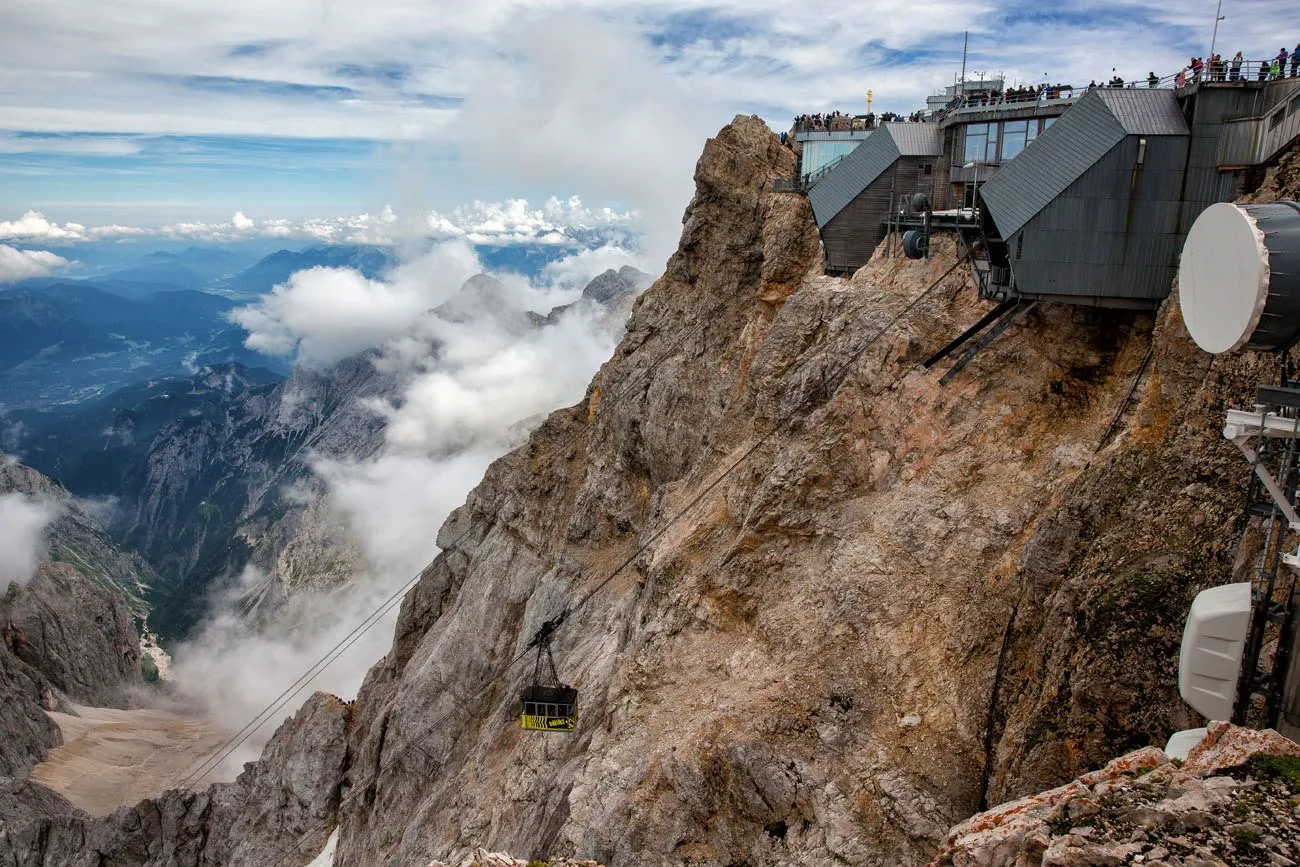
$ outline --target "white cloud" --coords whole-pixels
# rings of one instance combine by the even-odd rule
[[[17,136],[0,131],[0,154],[61,154],[107,156],[128,156],[138,154],[141,150],[139,142],[123,137],[97,137],[32,136]]]
[[[455,237],[482,244],[574,244],[572,230],[590,229],[632,233],[638,231],[640,215],[633,211],[602,207],[587,207],[577,195],[562,199],[552,197],[535,209],[523,198],[494,202],[476,201],[444,212],[429,210],[404,219],[388,204],[376,212],[330,217],[252,219],[239,210],[228,222],[185,221],[157,226],[106,225],[89,227],[79,222],[56,223],[38,211],[28,211],[14,221],[0,221],[0,240],[33,241],[62,245],[93,241],[154,238],[211,242],[224,242],[257,238],[328,243],[392,245],[419,238],[450,239]]]
[[[0,284],[30,278],[47,276],[54,270],[65,268],[70,264],[68,260],[49,251],[35,250],[20,250],[0,243]]]
[[[644,258],[638,253],[617,245],[606,245],[596,248],[586,249],[548,263],[543,270],[543,277],[550,284],[557,287],[583,289],[593,276],[610,269],[617,270],[628,265],[644,269]]]
[[[528,12],[520,0],[484,0],[470,4],[446,0],[336,0],[325,5],[297,0],[275,4],[217,0],[134,0],[130,15],[82,0],[8,5],[1,35],[0,106],[8,128],[19,130],[129,132],[448,140],[460,123],[454,99],[471,91],[476,75],[498,50],[493,35]],[[1060,81],[1108,77],[1111,66],[1140,65],[1126,76],[1171,72],[1190,54],[1208,50],[1208,14],[1192,5],[1079,1],[1045,11],[1022,0],[998,4],[985,0],[917,0],[903,8],[891,0],[712,0],[574,0],[565,6],[592,14],[642,37],[657,37],[655,66],[686,82],[691,91],[727,105],[715,118],[715,128],[737,110],[763,108],[782,121],[797,111],[860,106],[867,87],[876,89],[876,110],[917,108],[928,90],[950,82],[962,59],[962,31],[970,30],[972,66],[1036,82],[1044,75]],[[1293,17],[1287,4],[1270,0],[1242,0],[1219,26],[1220,44],[1258,57],[1276,54],[1275,33],[1290,32]],[[109,140],[40,145],[107,152],[128,149],[131,143]],[[504,113],[495,119],[494,128],[525,129]]]
[[[429,231],[435,237],[463,237],[475,239],[475,243],[566,242],[565,229],[635,227],[639,216],[635,211],[606,207],[594,209],[584,205],[580,197],[575,195],[563,200],[552,196],[539,208],[530,208],[527,199],[518,198],[496,203],[475,202],[458,207],[447,213],[430,210],[424,219]]]
[[[0,494],[0,587],[7,586],[11,582],[26,583],[34,574],[44,550],[42,536],[45,529],[58,513],[57,506],[32,500],[20,493]]]
[[[289,280],[252,305],[236,309],[230,316],[250,333],[245,342],[249,348],[275,355],[295,356],[298,361],[311,365],[327,364],[368,348],[377,347],[409,330],[413,322],[428,310],[450,297],[467,278],[481,270],[477,257],[465,241],[440,243],[419,259],[394,271],[391,282],[368,279],[354,270],[318,267],[294,273]]]
[[[62,225],[48,221],[41,213],[29,209],[19,219],[12,221],[0,221],[0,240],[65,241],[82,241],[88,239],[85,226],[75,223],[66,223]]]
[[[467,143],[465,153],[486,169],[521,183],[578,183],[606,198],[626,200],[642,213],[648,261],[657,270],[677,243],[682,213],[693,191],[692,169],[707,135],[717,129],[717,116],[690,90],[649,59],[645,44],[631,33],[574,10],[521,17],[500,32],[503,59],[485,65],[465,104],[461,131]],[[528,134],[503,136],[493,120],[504,116]]]

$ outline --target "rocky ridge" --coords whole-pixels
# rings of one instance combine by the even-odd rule
[[[757,118],[738,118],[705,145],[679,248],[661,279],[637,300],[624,338],[579,405],[553,413],[520,448],[500,459],[440,533],[441,553],[405,600],[390,653],[372,669],[343,726],[321,726],[330,743],[296,741],[292,722],[249,773],[273,781],[312,758],[289,747],[338,756],[305,774],[338,797],[308,799],[322,819],[313,830],[268,822],[259,843],[309,861],[337,825],[337,865],[458,863],[479,848],[634,865],[919,864],[937,853],[951,826],[989,802],[1058,785],[1111,758],[1117,745],[1155,743],[1190,722],[1171,673],[1182,615],[1197,589],[1227,580],[1243,554],[1236,512],[1247,473],[1217,432],[1222,409],[1248,398],[1266,368],[1250,356],[1211,362],[1188,341],[1171,302],[1158,318],[1041,308],[988,348],[946,389],[918,363],[984,312],[950,244],[936,242],[931,260],[875,259],[848,281],[820,276],[820,247],[806,199],[772,192],[772,181],[793,172],[793,158]],[[68,842],[108,834],[148,865],[181,848],[212,863],[240,863],[189,794],[171,793],[131,812],[185,817],[165,825],[73,822],[56,841],[51,820],[27,822],[0,841],[32,862],[71,854]],[[529,637],[563,611],[554,647],[562,675],[580,688],[578,732],[566,737],[522,733],[514,720]],[[237,815],[275,816],[285,789],[220,789]],[[1152,366],[1116,438],[1101,441],[1149,352]]]

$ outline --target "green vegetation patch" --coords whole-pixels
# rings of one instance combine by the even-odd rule
[[[1300,758],[1295,757],[1260,753],[1250,757],[1244,766],[1248,774],[1258,780],[1276,780],[1282,782],[1292,791],[1300,791]]]
[[[156,683],[159,679],[159,670],[153,658],[148,654],[143,654],[140,661],[141,679],[148,683]]]

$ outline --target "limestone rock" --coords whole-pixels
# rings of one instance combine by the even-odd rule
[[[106,594],[66,563],[41,563],[34,578],[24,588],[14,583],[0,602],[0,619],[10,651],[44,676],[50,684],[77,702],[91,705],[125,707],[135,698],[129,690],[141,683],[139,638],[131,613],[123,600]]]
[[[1182,767],[1186,771],[1207,772],[1239,765],[1252,755],[1259,753],[1300,757],[1300,745],[1272,730],[1256,730],[1239,727],[1223,721],[1217,721],[1210,724],[1206,736],[1189,753]]]
[[[1252,755],[1300,755],[1300,745],[1272,732],[1259,732],[1219,723],[1195,750],[1201,759],[1175,768],[1158,749],[1145,747],[1063,787],[994,808],[958,824],[949,833],[931,867],[975,865],[1088,865],[1158,863],[1173,858],[1182,863],[1279,863],[1300,853],[1300,819],[1291,807],[1299,791],[1283,778],[1252,780],[1242,763]]]

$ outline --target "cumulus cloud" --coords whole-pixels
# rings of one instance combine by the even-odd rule
[[[249,332],[245,342],[250,349],[281,356],[293,356],[300,362],[311,365],[327,364],[368,348],[376,347],[408,330],[416,317],[450,297],[465,280],[482,269],[472,248],[462,240],[440,244],[418,259],[394,270],[391,281],[371,280],[352,269],[318,267],[296,273],[255,304],[234,310],[230,317]]]
[[[28,210],[19,219],[11,221],[0,220],[0,240],[39,241],[83,241],[89,239],[85,226],[70,222],[62,225],[49,221],[39,212]]]
[[[634,226],[639,216],[636,211],[586,207],[578,195],[564,200],[552,196],[539,208],[530,208],[527,199],[518,198],[499,203],[473,202],[446,213],[431,210],[424,219],[432,237],[461,237],[478,244],[541,243],[569,243],[568,229],[603,229]]]
[[[6,586],[11,582],[26,583],[34,574],[44,550],[42,538],[44,530],[57,515],[58,509],[52,504],[36,501],[17,493],[0,494],[0,586]]]
[[[66,268],[70,264],[68,260],[49,251],[35,250],[20,250],[0,243],[0,284],[29,278],[48,276],[52,271]]]

